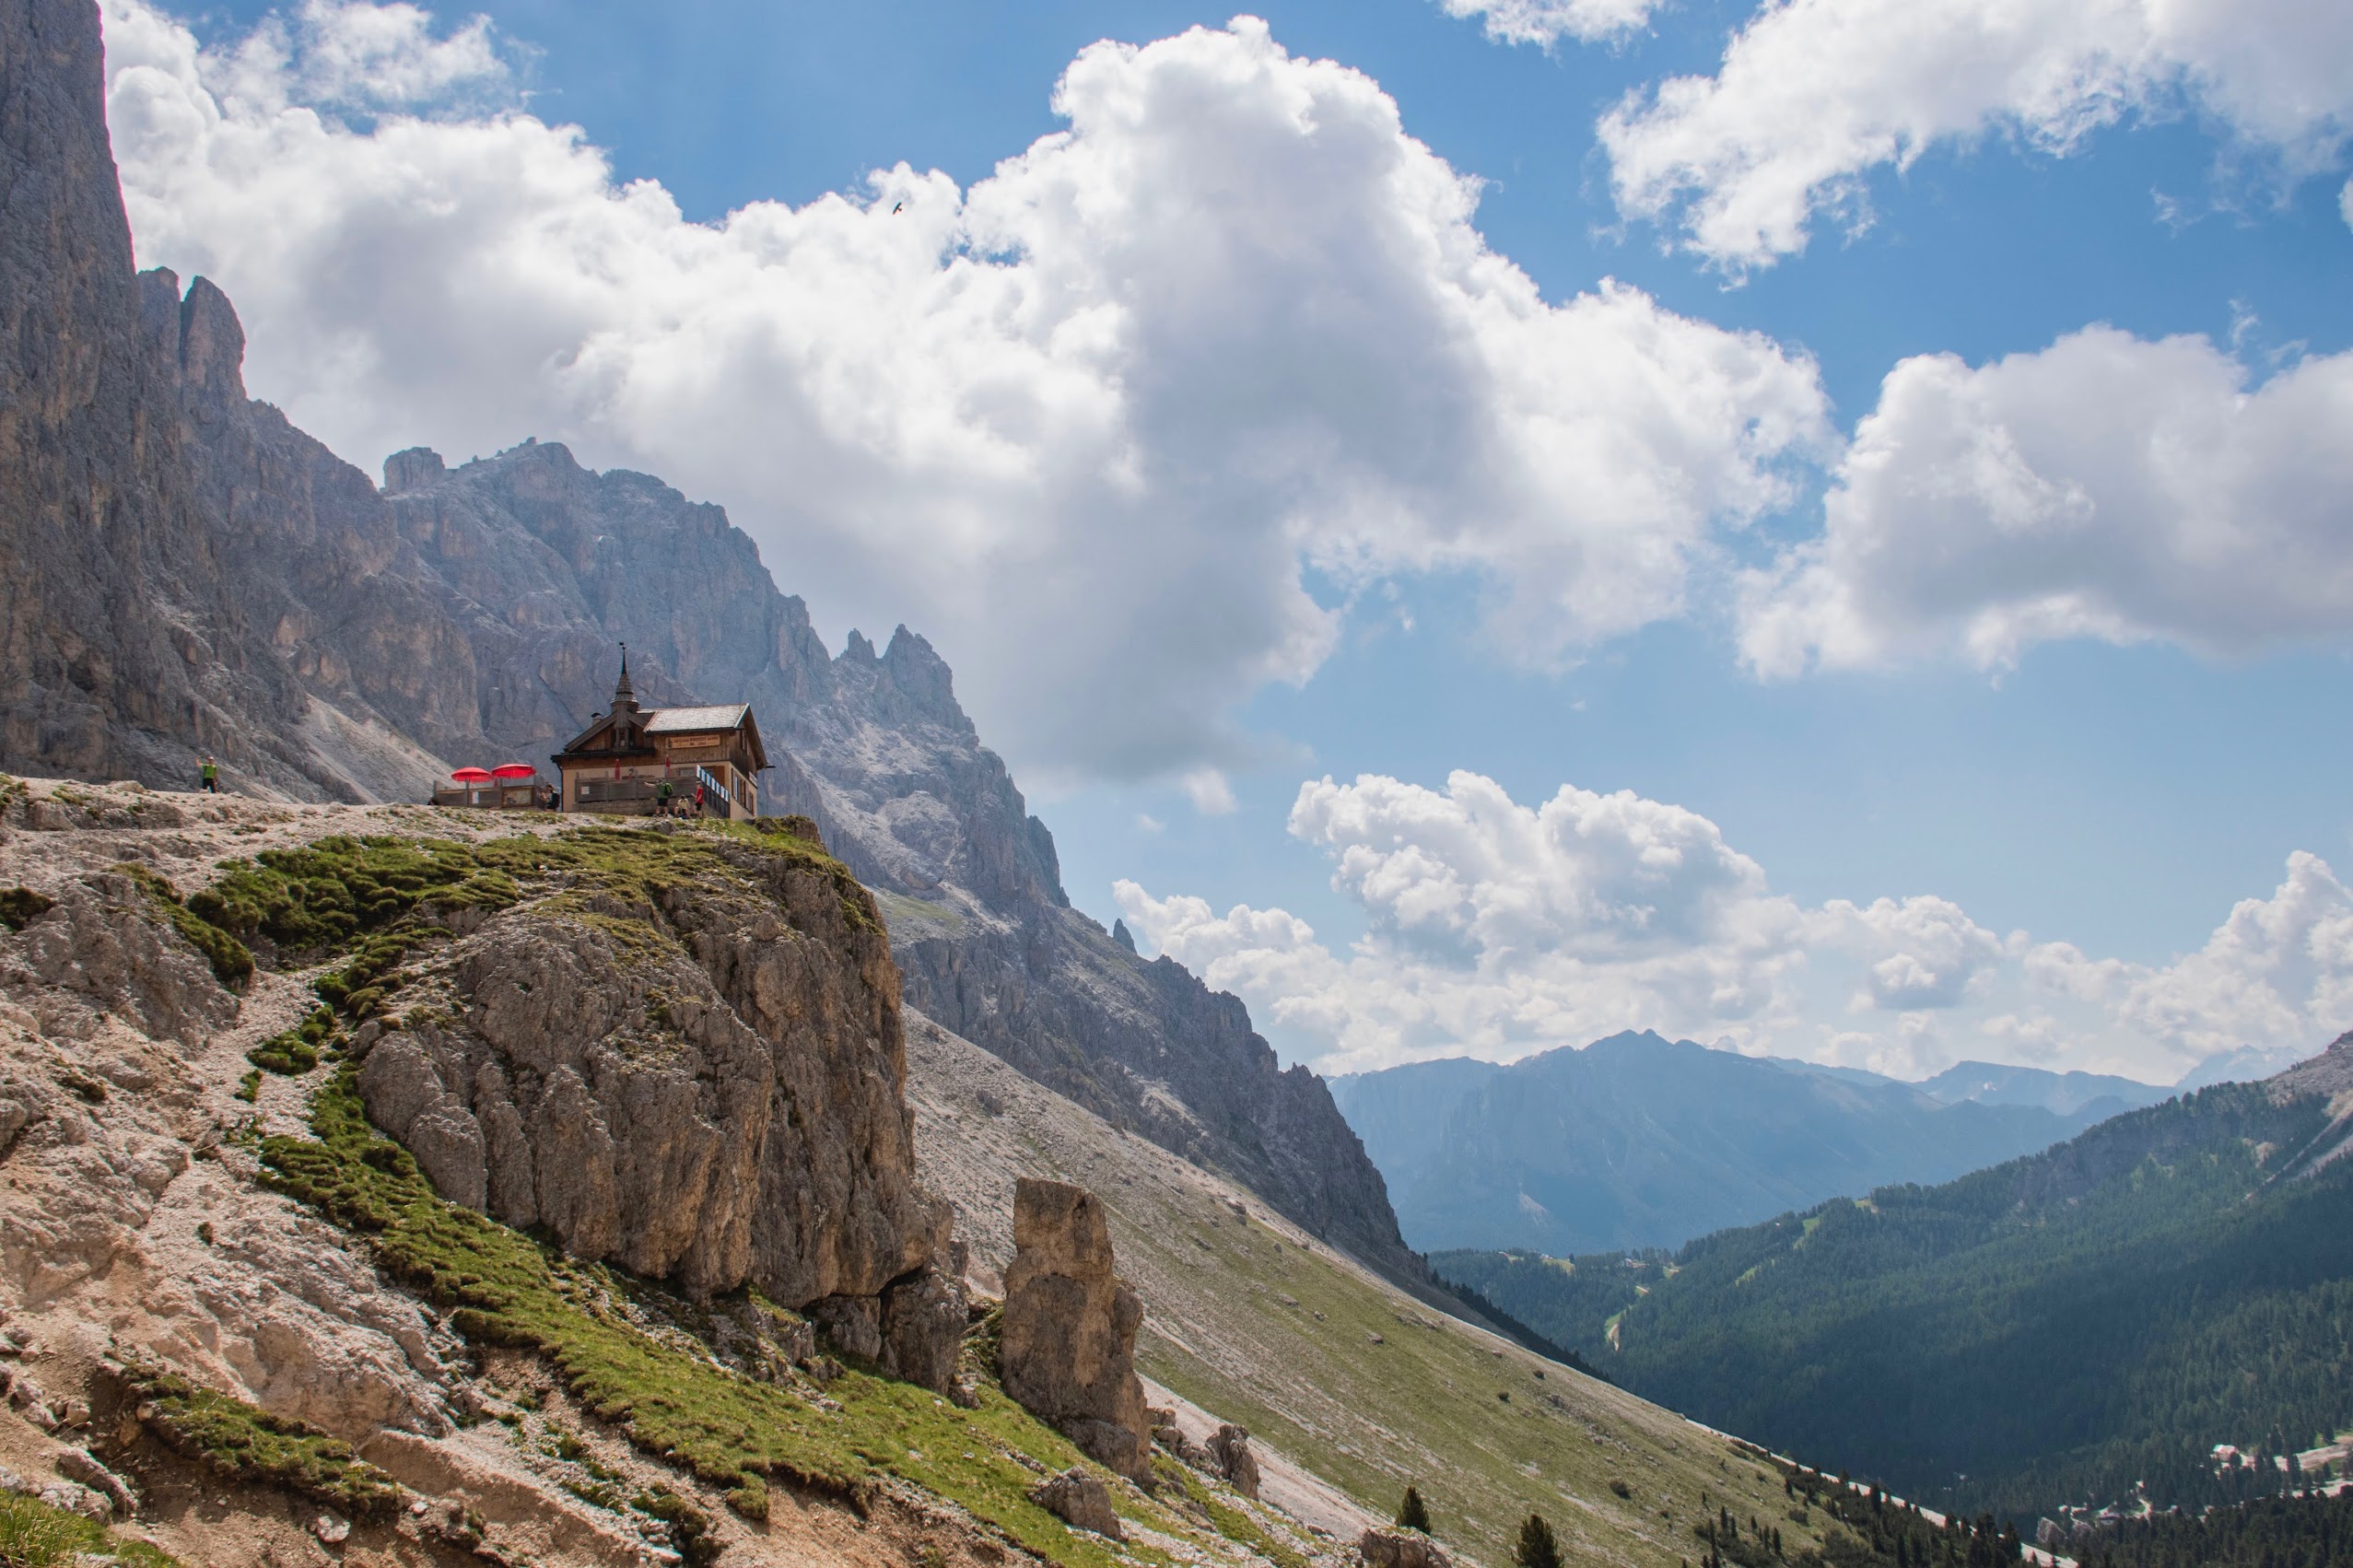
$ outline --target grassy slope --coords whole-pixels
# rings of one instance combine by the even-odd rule
[[[1691,1527],[1721,1504],[1777,1520],[1786,1508],[1779,1477],[1741,1457],[1731,1444],[1664,1410],[1434,1312],[1315,1244],[1235,1188],[1072,1106],[960,1039],[919,1023],[908,1031],[920,1161],[929,1177],[958,1201],[960,1228],[981,1256],[1001,1267],[1010,1247],[1005,1221],[1015,1175],[1052,1176],[1090,1185],[1111,1209],[1121,1272],[1136,1284],[1148,1308],[1140,1356],[1149,1375],[1281,1451],[1385,1517],[1410,1481],[1430,1501],[1439,1539],[1491,1563],[1508,1562],[1519,1519],[1536,1510],[1553,1522],[1570,1561],[1671,1566],[1702,1556]],[[1812,1529],[1784,1524],[1789,1551],[1820,1539]],[[1232,1198],[1247,1204],[1247,1223],[1227,1207]],[[1632,1497],[1615,1496],[1610,1480],[1625,1482]]]

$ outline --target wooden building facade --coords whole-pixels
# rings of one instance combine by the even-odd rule
[[[667,782],[673,807],[690,808],[698,786],[703,790],[703,815],[746,821],[758,815],[758,774],[769,766],[748,704],[727,704],[642,710],[636,702],[625,659],[612,706],[553,757],[561,780],[561,807],[563,811],[626,815],[653,815]]]

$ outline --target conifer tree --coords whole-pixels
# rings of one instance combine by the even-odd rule
[[[1395,1522],[1399,1527],[1412,1529],[1426,1534],[1430,1533],[1431,1524],[1429,1513],[1417,1487],[1410,1484],[1406,1490]]]
[[[1524,1522],[1520,1530],[1514,1561],[1516,1568],[1562,1568],[1562,1560],[1552,1527],[1540,1515],[1531,1514]]]

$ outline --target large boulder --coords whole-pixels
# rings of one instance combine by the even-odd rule
[[[1399,1528],[1367,1528],[1359,1541],[1359,1553],[1366,1568],[1452,1568],[1450,1560],[1436,1544],[1419,1532]]]
[[[1203,1446],[1212,1470],[1246,1497],[1256,1499],[1259,1492],[1259,1473],[1256,1460],[1248,1446],[1249,1433],[1239,1425],[1226,1423],[1221,1425]]]
[[[1094,1193],[1071,1184],[1022,1177],[1015,1186],[1014,1257],[1005,1277],[1006,1293],[999,1350],[1000,1377],[1008,1395],[1062,1431],[1096,1461],[1141,1483],[1150,1479],[1151,1436],[1142,1387],[1134,1369],[1134,1344],[1142,1318],[1141,1300],[1115,1273],[1113,1249],[1105,1209]]]
[[[1032,1500],[1072,1527],[1118,1540],[1124,1539],[1124,1532],[1114,1509],[1110,1491],[1100,1478],[1083,1469],[1074,1468],[1051,1478],[1031,1491]]]

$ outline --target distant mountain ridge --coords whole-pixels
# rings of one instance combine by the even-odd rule
[[[1568,1258],[1489,1251],[1434,1255],[1436,1267],[1642,1393],[1709,1423],[1886,1483],[1918,1500],[2023,1515],[2127,1496],[2142,1484],[2157,1508],[2231,1501],[2209,1457],[2218,1442],[2287,1453],[2353,1420],[2353,1034],[2314,1057],[2263,1082],[2218,1084],[2108,1119],[2059,1146],[1937,1186],[1892,1186],[1703,1237],[1672,1252],[1602,1251]]]
[[[2116,1076],[2077,1071],[2054,1072],[2045,1069],[1964,1060],[1915,1085],[1921,1092],[1947,1105],[1970,1100],[1985,1105],[2033,1105],[2064,1117],[2097,1113],[2098,1118],[2159,1102],[2172,1095],[2174,1089]]]
[[[2171,1092],[2125,1080],[1965,1064],[1926,1084],[1908,1084],[1863,1071],[1761,1059],[1632,1032],[1502,1065],[1453,1058],[1335,1080],[1332,1094],[1386,1178],[1405,1239],[1418,1248],[1516,1247],[1562,1256],[1610,1247],[1674,1246],[1694,1236],[1896,1181],[1938,1181],[2053,1145],[2109,1115]]]

